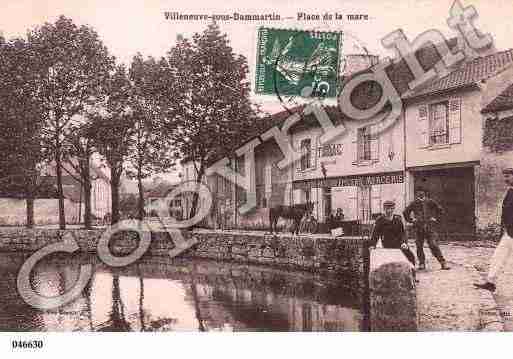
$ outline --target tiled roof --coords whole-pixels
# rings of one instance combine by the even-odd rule
[[[502,110],[513,109],[513,84],[512,84],[503,91],[503,92],[490,102],[482,111],[482,113],[496,112]]]
[[[244,144],[253,138],[263,133],[274,126],[281,127],[286,119],[293,113],[302,111],[305,106],[298,106],[288,111],[286,110],[274,114],[260,120],[256,123],[254,128],[248,130],[248,132],[240,136],[240,145]],[[369,108],[379,101],[381,96],[381,90],[378,84],[366,82],[353,91],[352,98],[354,105],[359,108]],[[413,80],[413,76],[405,60],[403,59],[387,67],[386,71],[399,94],[405,93],[408,89],[408,83]],[[424,68],[429,69],[433,67],[441,58],[434,45],[429,44],[419,49],[415,54],[419,61]],[[327,106],[325,108],[335,125],[343,120],[343,115],[337,106]],[[457,44],[457,38],[448,40],[448,48],[453,49]],[[307,126],[309,122],[316,122],[312,115],[303,121]],[[359,72],[353,75],[370,72],[370,68]],[[341,79],[343,82],[349,80],[348,79]]]
[[[475,84],[492,77],[495,76],[513,63],[513,49],[499,52],[483,57],[478,57],[468,62],[463,64],[457,69],[441,79],[437,79],[421,89],[406,97],[415,97],[433,93],[437,93],[470,85]]]
[[[177,186],[177,183],[161,182],[152,188],[147,189],[145,193],[145,197],[150,198],[162,198],[166,197],[169,192]]]
[[[90,174],[93,179],[100,178],[108,182],[111,180],[104,170],[100,166],[96,164],[91,161],[90,166]],[[63,162],[62,166],[63,168],[63,184],[73,184],[74,179],[64,179],[65,176],[69,177],[69,171],[76,177],[80,177],[73,167],[69,163]],[[45,171],[47,176],[56,177],[56,166],[53,161],[46,165]],[[72,162],[76,164],[76,159]]]
[[[83,195],[81,195],[81,187],[79,182],[71,176],[63,174],[62,178],[62,182],[63,192],[64,198],[67,198],[75,202],[80,202]],[[55,194],[53,198],[58,198],[57,189],[57,178],[54,176],[43,176],[42,179],[52,187],[54,188]]]
[[[412,94],[407,94],[409,89],[408,83],[414,80],[413,75],[404,59],[395,62],[386,68],[386,72],[399,94],[405,98],[410,98],[453,89],[472,84],[496,75],[513,63],[513,50],[498,52],[485,57],[480,57],[466,63],[442,79],[438,79]],[[249,128],[245,133],[240,133],[237,148],[275,126],[281,127],[285,121],[291,114],[302,111],[305,106],[298,106],[290,110],[282,111],[258,120],[253,128]],[[372,82],[366,82],[356,87],[351,95],[351,99],[355,107],[362,109],[370,108],[380,100],[381,92],[380,86]],[[423,69],[429,70],[434,67],[442,58],[434,45],[429,44],[414,52]],[[335,125],[345,119],[338,106],[328,106],[324,108]],[[293,127],[298,130],[302,126],[308,126],[316,121],[312,115],[304,119],[299,126]],[[447,41],[448,48],[452,50],[458,45],[458,40],[454,38]],[[371,71],[371,69],[366,69],[352,75],[353,76]],[[341,79],[342,86],[352,77]],[[215,158],[210,164],[219,159]]]
[[[399,61],[393,62],[384,70],[399,95],[404,96],[409,90],[408,84],[415,79],[406,60],[402,57]],[[380,100],[381,94],[381,89],[379,85],[373,82],[365,82],[354,89],[351,99],[355,106],[362,109],[371,107]],[[439,62],[442,58],[437,49],[433,44],[429,43],[418,49],[414,54],[424,70],[428,70],[434,68],[435,64]],[[447,41],[447,46],[452,51],[458,44],[457,38],[452,38]],[[370,73],[372,68],[361,71],[352,75],[353,77],[363,73]],[[350,80],[350,78],[343,79],[342,86],[346,82]]]
[[[415,79],[413,75],[406,60],[402,59],[388,68],[387,68],[386,72],[398,93],[401,95],[405,94],[409,89],[409,83]],[[429,43],[415,52],[417,58],[423,69],[428,70],[434,68],[435,64],[442,60],[442,58],[437,49],[433,44]],[[447,41],[447,45],[450,50],[453,50],[458,44],[458,38],[452,38]]]
[[[80,185],[78,183],[74,185],[71,184],[67,185],[63,185],[63,192],[64,198],[66,198],[74,202],[78,203],[83,201],[84,199],[84,195],[82,194]]]
[[[276,127],[281,128],[289,117],[296,113],[301,114],[305,106],[303,104],[290,109],[281,111],[266,117],[257,120],[254,126],[248,129],[243,133],[239,133],[239,140],[235,148],[239,148],[248,142],[276,126]],[[343,120],[344,116],[340,111],[338,106],[325,106],[324,108],[334,125],[340,124]],[[302,121],[301,121],[290,129],[292,131],[296,131],[309,126],[319,124],[313,114],[309,115],[304,117]],[[210,165],[223,157],[216,157],[206,165]]]

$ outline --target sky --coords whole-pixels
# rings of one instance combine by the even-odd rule
[[[243,14],[279,14],[283,20],[263,22],[218,21],[221,30],[227,34],[235,52],[246,56],[251,69],[250,78],[253,82],[256,53],[257,28],[261,26],[315,30],[341,31],[345,32],[343,52],[348,53],[360,52],[363,45],[370,53],[382,56],[394,56],[381,46],[380,39],[389,33],[401,28],[410,40],[427,29],[437,29],[449,38],[456,35],[446,23],[453,0],[328,0],[324,1],[286,0],[241,0],[207,1],[193,0],[181,1],[159,0],[132,1],[128,0],[42,0],[2,0],[2,9],[0,13],[0,29],[7,38],[25,36],[27,30],[47,22],[54,22],[60,14],[73,19],[75,23],[89,25],[98,32],[102,40],[119,62],[129,63],[132,57],[138,52],[146,56],[162,57],[174,45],[179,34],[187,38],[205,29],[208,21],[183,21],[165,20],[165,11],[186,14],[231,14],[235,12]],[[481,31],[492,35],[497,49],[513,48],[513,32],[510,23],[513,12],[513,0],[465,0],[461,2],[465,6],[473,5],[480,16],[474,24]],[[335,13],[344,14],[368,14],[368,20],[350,21],[297,20],[297,13],[322,15]],[[267,111],[274,112],[282,109],[277,99],[272,97],[253,96],[254,100],[262,104]],[[175,172],[169,178],[178,179]]]

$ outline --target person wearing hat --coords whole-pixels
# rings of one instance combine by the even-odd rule
[[[412,264],[415,268],[415,256],[408,247],[406,235],[403,223],[400,215],[394,215],[395,207],[395,203],[392,201],[385,201],[383,204],[384,214],[377,218],[374,227],[371,238],[371,246],[376,246],[379,238],[382,238],[382,244],[384,248],[396,248],[401,250],[405,256]]]
[[[438,225],[443,215],[443,210],[441,206],[433,200],[427,197],[427,192],[423,187],[418,187],[415,192],[416,199],[407,206],[403,213],[406,222],[413,224],[415,230],[417,254],[420,270],[425,269],[425,256],[423,248],[425,240],[427,240],[431,252],[441,265],[441,269],[446,270],[450,269],[446,262],[438,245]],[[411,217],[413,212],[414,218]]]
[[[504,181],[507,187],[505,195],[502,203],[501,222],[502,233],[500,242],[496,248],[492,257],[490,267],[488,273],[486,282],[482,284],[475,283],[474,286],[481,289],[485,289],[494,292],[496,288],[496,280],[499,274],[501,273],[504,266],[513,252],[513,168],[505,168],[503,172]]]

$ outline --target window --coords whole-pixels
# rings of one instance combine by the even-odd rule
[[[226,179],[224,177],[220,176],[218,176],[219,186],[220,192],[222,195],[226,195],[227,191],[228,193],[227,188]]]
[[[305,195],[305,202],[307,203],[311,202],[311,194],[310,189],[307,189],[304,191]]]
[[[264,190],[265,192],[263,200],[263,206],[265,207],[269,207],[269,202],[271,201],[272,195],[272,166],[269,164],[267,164],[264,169]]]
[[[445,144],[449,144],[449,128],[448,109],[447,102],[442,102],[444,103],[439,103],[430,105],[429,130],[429,145]]]
[[[323,188],[324,202],[324,215],[326,219],[333,211],[332,204],[332,196],[331,187],[325,187]]]
[[[300,144],[300,148],[302,157],[301,158],[300,167],[301,171],[303,171],[312,167],[312,152],[311,139],[307,138],[309,139],[303,139]]]
[[[267,202],[266,198],[265,189],[263,185],[256,185],[256,189],[255,187],[256,192],[256,196],[257,208],[266,208],[267,206]]]
[[[358,162],[365,161],[371,161],[371,145],[372,141],[371,132],[371,126],[366,127],[360,128],[358,130],[357,145],[358,143]]]

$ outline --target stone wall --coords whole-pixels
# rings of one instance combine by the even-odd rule
[[[476,202],[477,212],[476,216],[478,233],[482,239],[497,239],[499,233],[500,217],[502,201],[507,189],[503,179],[502,170],[508,167],[513,167],[513,151],[494,152],[488,147],[484,147],[481,161],[476,173],[476,181],[477,185],[476,192]]]
[[[193,247],[182,253],[180,257],[193,257],[242,263],[260,264],[289,269],[301,270],[343,278],[348,287],[364,289],[365,285],[364,264],[364,252],[361,237],[334,238],[329,236],[309,236],[271,235],[255,232],[198,230],[193,232],[182,232],[186,241],[191,241],[193,236],[197,242]],[[95,253],[98,240],[103,232],[102,230],[77,230],[27,229],[23,228],[9,229],[5,228],[0,230],[0,251],[35,251],[49,244],[61,241],[63,237],[71,234],[82,251]],[[132,252],[137,246],[139,236],[135,233],[117,233],[110,243],[113,254],[122,255]],[[147,255],[166,256],[174,247],[173,241],[167,232],[152,232],[152,241]]]
[[[418,327],[417,300],[415,279],[413,267],[406,259],[400,249],[375,249],[370,252],[369,282],[370,322],[370,327],[371,331],[417,331]]]
[[[26,202],[24,199],[10,198],[0,198],[0,226],[20,226],[26,224]],[[58,211],[58,199],[36,199],[34,202],[34,220],[37,225],[59,224]],[[64,201],[66,220],[68,224],[80,223],[78,216],[80,211],[79,204],[66,199]],[[82,205],[82,215],[83,217],[84,209]]]

